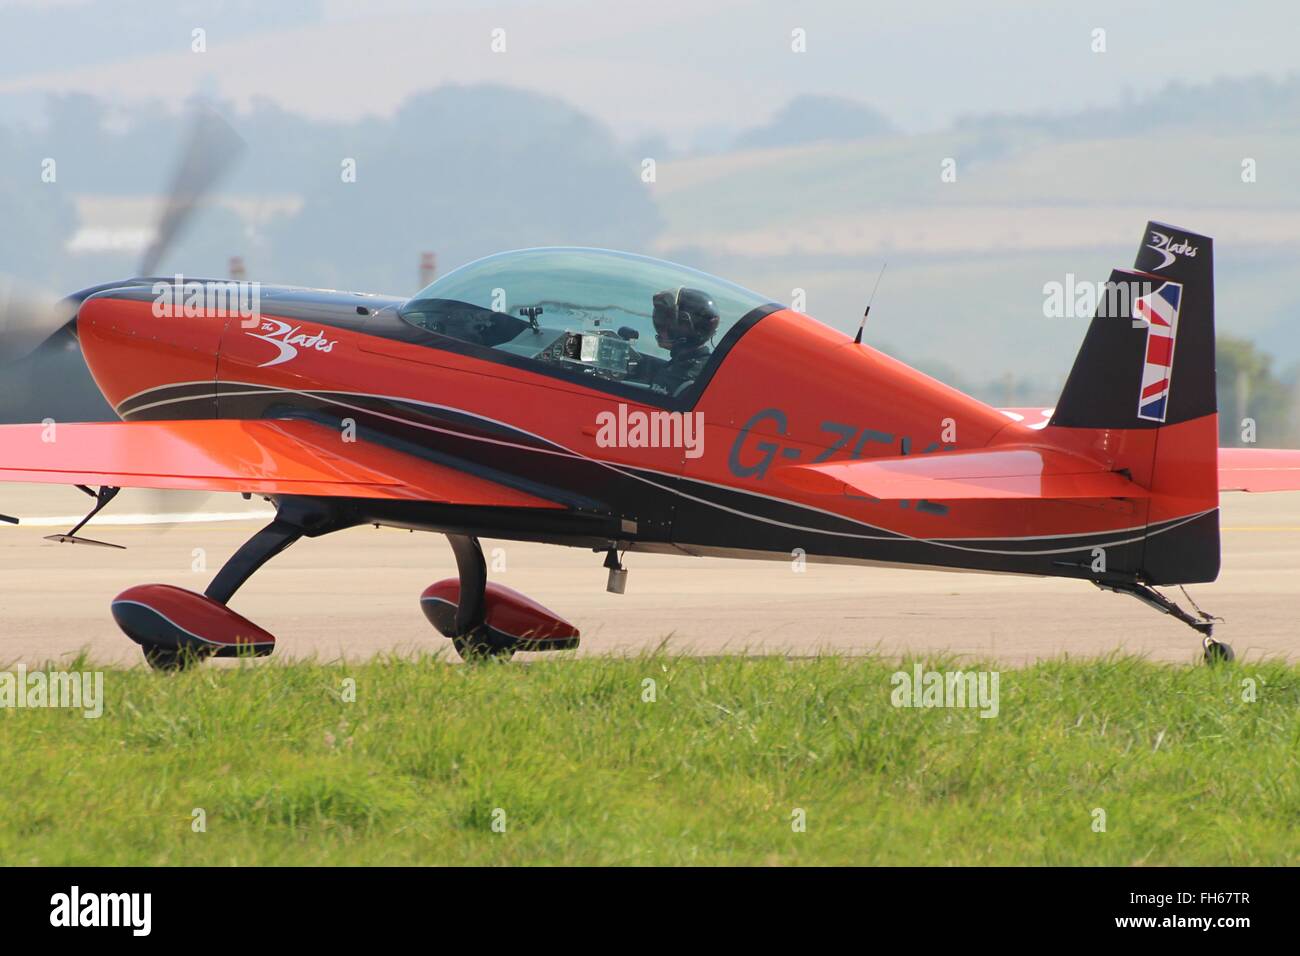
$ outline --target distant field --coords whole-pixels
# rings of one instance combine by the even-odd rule
[[[1088,138],[1068,139],[1026,133],[986,134],[971,130],[846,142],[829,142],[666,160],[659,165],[653,195],[665,226],[653,245],[655,253],[715,272],[785,303],[803,289],[807,313],[846,332],[854,330],[883,263],[888,262],[866,340],[910,361],[959,368],[964,381],[984,386],[1011,374],[1035,380],[1042,401],[1055,398],[1076,352],[1088,317],[1045,319],[1043,286],[1073,273],[1080,281],[1104,281],[1113,267],[1131,267],[1147,220],[1172,222],[1216,239],[1218,331],[1250,339],[1273,356],[1278,371],[1300,360],[1295,318],[1300,307],[1291,279],[1300,250],[1300,189],[1287,171],[1300,164],[1300,136],[1288,128],[1215,132],[1172,127],[1157,135],[1117,135],[1098,128]],[[1253,158],[1259,167],[1256,182],[1242,182],[1242,158]],[[956,181],[941,181],[941,163],[955,160]]]
[[[1215,669],[1158,665],[1131,658],[1086,662],[1057,661],[1000,673],[998,716],[982,719],[975,710],[895,708],[890,701],[895,665],[872,659],[690,658],[653,655],[635,659],[555,658],[534,664],[466,667],[427,657],[349,665],[255,664],[161,676],[139,669],[104,673],[105,711],[99,720],[58,710],[0,709],[0,861],[10,864],[1295,864],[1300,855],[1300,667],[1267,664]],[[192,831],[195,808],[204,810],[207,832]],[[1257,701],[1242,700],[1247,680],[1255,682]],[[1105,832],[1094,832],[1098,809],[1105,812]],[[804,813],[806,832],[795,832],[796,810]]]
[[[846,254],[888,247],[924,252],[1076,249],[1129,241],[1133,228],[1113,219],[1119,210],[1133,210],[1144,219],[1180,212],[1200,218],[1199,228],[1223,241],[1293,245],[1300,237],[1294,216],[1300,197],[1294,178],[1281,174],[1300,160],[1300,136],[1293,132],[1243,131],[1225,134],[1180,129],[1157,137],[1139,135],[1068,139],[1025,135],[989,136],[969,131],[752,150],[664,161],[658,169],[654,195],[666,222],[662,244],[690,244],[702,236],[761,233],[784,238],[784,247],[796,247],[811,223],[843,223]],[[1254,158],[1260,171],[1254,183],[1241,182],[1242,157]],[[965,209],[982,213],[983,222],[941,218]],[[941,163],[952,158],[956,178],[941,179]],[[1019,213],[1035,213],[1034,228],[1024,233]],[[1091,232],[1074,234],[1059,230],[1087,225]]]

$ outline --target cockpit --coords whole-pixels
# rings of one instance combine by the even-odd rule
[[[696,270],[643,256],[605,250],[576,248],[542,248],[502,253],[472,262],[442,277],[418,293],[398,311],[404,321],[426,332],[493,351],[493,356],[587,384],[665,404],[676,404],[698,392],[730,343],[751,322],[772,309],[764,296]]]

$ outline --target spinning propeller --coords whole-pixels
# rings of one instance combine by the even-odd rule
[[[194,108],[187,133],[151,240],[138,265],[136,276],[150,277],[194,220],[195,214],[246,148],[243,139],[219,114],[204,105]],[[75,318],[86,292],[62,296],[0,272],[0,374],[37,353],[76,348]],[[135,496],[145,510],[155,514],[175,513],[182,514],[199,510],[212,495],[183,492],[140,491]],[[174,522],[152,526],[161,533],[176,526]]]
[[[244,142],[237,132],[211,108],[201,106],[194,109],[189,132],[151,241],[138,265],[137,276],[150,276],[193,220],[195,213],[216,185],[234,164],[244,149]],[[0,273],[0,368],[25,358],[47,344],[67,346],[75,339],[74,319],[82,300],[76,296],[62,297]]]

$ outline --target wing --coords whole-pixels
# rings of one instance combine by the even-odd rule
[[[1219,491],[1271,492],[1300,490],[1300,450],[1261,449],[1247,448],[1221,448],[1218,453]]]
[[[1102,464],[1050,447],[1010,446],[998,449],[947,452],[926,455],[787,466],[777,473],[786,484],[808,492],[832,495],[863,494],[875,499],[896,500],[1127,498],[1149,498],[1149,491],[1118,472],[1107,470]]]
[[[30,424],[0,426],[0,481],[97,485],[154,488],[414,500],[501,507],[559,508],[563,505],[371,442],[345,441],[340,430],[302,420],[201,420],[190,421]]]

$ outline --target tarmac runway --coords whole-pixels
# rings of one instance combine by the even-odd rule
[[[1189,628],[1125,596],[1101,592],[1083,581],[810,564],[800,573],[787,561],[762,562],[630,554],[627,594],[607,594],[601,555],[576,549],[484,540],[490,577],[527,594],[581,627],[583,655],[637,653],[665,644],[672,652],[703,654],[948,654],[1014,666],[1053,656],[1093,657],[1119,651],[1188,664],[1200,659],[1199,639]],[[108,611],[111,598],[130,585],[159,581],[201,591],[222,563],[266,519],[268,504],[233,496],[126,490],[82,534],[128,546],[126,551],[45,542],[45,535],[67,529],[90,500],[74,489],[56,486],[0,485],[0,512],[23,517],[22,526],[0,525],[0,666],[67,660],[84,648],[96,662],[127,664],[141,661],[139,649],[117,629]],[[247,582],[230,605],[277,636],[276,657],[358,658],[448,647],[418,609],[418,596],[426,585],[456,573],[450,550],[442,536],[364,527],[297,543]],[[1215,632],[1247,660],[1300,657],[1300,493],[1224,496],[1223,570],[1217,583],[1187,589],[1203,608],[1226,619]],[[189,512],[182,521],[133,524],[143,512]],[[193,520],[223,512],[227,520]]]

